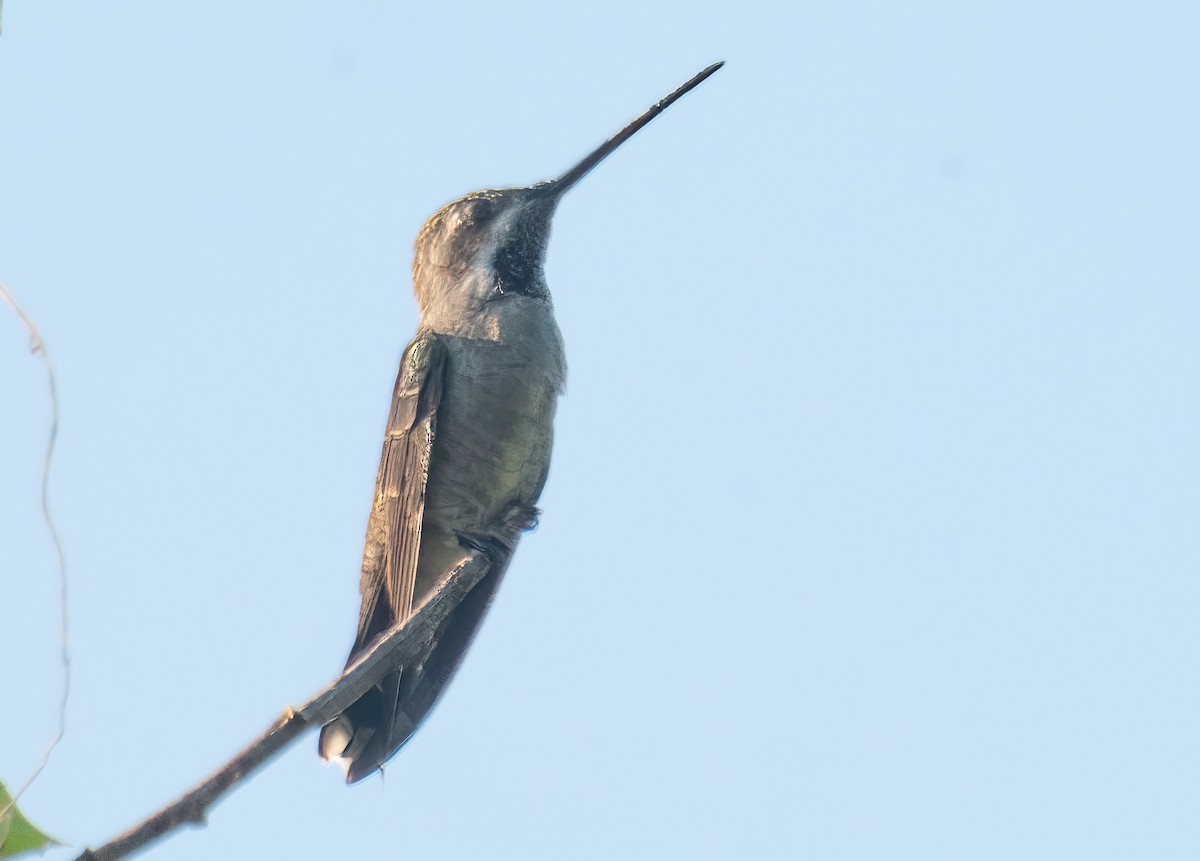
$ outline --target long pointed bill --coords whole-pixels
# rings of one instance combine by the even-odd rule
[[[548,184],[547,190],[552,192],[556,198],[560,196],[580,180],[604,159],[677,100],[697,86],[725,64],[723,60],[704,69],[669,95],[652,106],[640,116],[604,143],[565,174]]]

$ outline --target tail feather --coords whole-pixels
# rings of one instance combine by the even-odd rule
[[[342,766],[348,783],[354,783],[374,773],[409,740],[437,703],[458,668],[488,609],[507,567],[508,555],[504,554],[493,564],[492,568],[452,612],[432,639],[427,653],[411,665],[388,673],[380,684],[370,690],[321,730],[319,748],[321,757]],[[357,655],[357,649],[351,656],[351,662]]]
[[[404,712],[399,695],[402,679],[406,673],[403,669],[388,674],[380,684],[367,692],[340,716],[322,728],[318,746],[321,757],[343,767],[348,783],[356,782],[376,771],[384,761],[394,753],[415,728]]]

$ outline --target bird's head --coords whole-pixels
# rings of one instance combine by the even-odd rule
[[[557,179],[527,187],[476,191],[443,207],[425,223],[416,240],[413,269],[415,294],[424,320],[434,325],[449,325],[485,307],[485,303],[509,296],[524,296],[550,301],[543,269],[552,217],[561,197],[609,155],[666,108],[721,67],[723,63],[712,64],[653,106]]]
[[[563,190],[555,183],[541,183],[532,187],[478,190],[444,206],[424,224],[415,242],[413,271],[415,290],[423,315],[438,303],[482,303],[510,294],[549,298],[543,268],[552,217]]]

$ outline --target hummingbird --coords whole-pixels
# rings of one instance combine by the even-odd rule
[[[347,666],[393,626],[406,620],[451,572],[473,558],[483,558],[487,573],[450,614],[420,658],[398,667],[320,731],[319,755],[342,766],[348,784],[372,775],[410,739],[450,683],[494,597],[521,535],[538,522],[537,502],[548,477],[556,402],[566,382],[566,355],[543,270],[552,217],[562,196],[630,137],[723,65],[720,61],[702,70],[556,179],[526,187],[479,190],[445,205],[424,224],[415,241],[413,267],[414,294],[420,311],[419,331],[403,353],[388,415],[373,504],[368,521],[360,583],[361,603],[357,631]]]

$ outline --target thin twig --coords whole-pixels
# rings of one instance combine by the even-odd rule
[[[41,774],[48,764],[52,753],[65,736],[67,708],[70,694],[71,675],[70,671],[68,577],[63,546],[51,512],[49,500],[49,483],[59,424],[59,403],[56,375],[49,353],[37,327],[16,301],[4,283],[0,280],[0,296],[14,312],[30,337],[30,352],[41,358],[46,369],[51,411],[51,421],[43,463],[41,486],[41,504],[42,514],[55,551],[59,576],[60,598],[60,658],[63,670],[63,680],[56,734],[46,748],[39,763],[29,777],[12,796],[9,805],[0,812],[0,817],[14,805]]]
[[[489,564],[485,557],[476,555],[447,575],[438,588],[405,623],[390,629],[330,687],[299,709],[288,709],[272,727],[205,781],[134,828],[97,849],[84,851],[76,861],[115,861],[147,847],[151,843],[185,824],[204,825],[210,807],[226,793],[309,729],[319,727],[336,717],[394,668],[410,661],[425,649],[449,614],[489,571]]]

